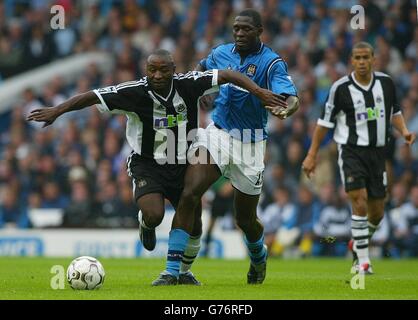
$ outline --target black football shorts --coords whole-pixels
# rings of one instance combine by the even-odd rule
[[[385,167],[386,153],[384,147],[368,147],[349,145],[338,145],[338,162],[341,176],[346,192],[359,189],[366,188],[369,198],[384,198],[386,194],[387,182],[387,176]]]
[[[169,164],[161,165],[152,159],[145,158],[133,152],[128,158],[127,163],[127,170],[132,179],[134,196],[136,201],[143,196],[150,193],[161,193],[164,197],[170,201],[174,208],[176,208],[180,199],[180,197],[184,187],[184,178],[187,166],[183,164]]]

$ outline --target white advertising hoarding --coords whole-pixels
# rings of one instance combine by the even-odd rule
[[[165,257],[167,252],[168,236],[170,230],[172,215],[168,214],[161,225],[157,229],[157,247],[151,252],[145,250],[139,240],[138,230],[134,229],[29,229],[25,230],[12,228],[0,229],[0,256],[36,256],[59,257],[71,257],[85,255],[101,257]],[[234,230],[223,231],[219,226],[214,229],[210,253],[210,257],[221,258],[246,258],[246,251],[241,232]],[[207,218],[204,214],[204,225],[205,227]]]

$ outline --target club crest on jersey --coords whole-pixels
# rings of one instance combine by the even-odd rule
[[[377,96],[376,101],[377,103],[381,103],[382,101],[382,97],[381,96]]]
[[[174,105],[174,107],[177,113],[184,113],[186,109],[186,106],[185,105],[181,103],[182,104],[176,105]]]
[[[246,74],[246,75],[250,76],[254,76],[256,71],[256,67],[257,69],[256,65],[252,64],[250,64],[247,69]]]

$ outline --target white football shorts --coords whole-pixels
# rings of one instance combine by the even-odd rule
[[[212,122],[206,129],[200,128],[198,130],[195,139],[188,152],[189,161],[193,164],[192,158],[199,147],[203,147],[208,150],[215,163],[219,168],[223,176],[229,179],[234,187],[243,193],[251,195],[260,195],[263,183],[264,166],[264,157],[266,146],[266,140],[244,144],[241,140],[235,139],[227,132],[218,128]]]

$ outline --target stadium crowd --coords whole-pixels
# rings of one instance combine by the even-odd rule
[[[294,116],[284,121],[269,117],[270,137],[266,162],[265,183],[259,214],[266,227],[265,232],[272,254],[284,252],[306,255],[346,255],[346,242],[350,237],[350,209],[341,185],[336,160],[336,148],[330,135],[321,150],[319,163],[314,181],[307,181],[302,175],[301,164],[310,142],[312,131],[320,114],[331,84],[350,71],[350,49],[355,41],[366,40],[375,47],[376,69],[389,74],[396,82],[399,101],[409,129],[418,133],[418,31],[416,2],[409,0],[396,1],[284,0],[184,0],[162,1],[140,0],[74,1],[66,0],[56,1],[0,0],[0,82],[28,70],[77,53],[106,51],[112,54],[116,62],[113,71],[103,74],[94,63],[73,83],[66,83],[57,76],[39,93],[28,87],[10,110],[0,115],[0,228],[11,225],[23,228],[32,227],[27,211],[34,208],[64,208],[64,227],[137,227],[137,209],[132,200],[132,184],[126,172],[125,161],[130,151],[125,139],[125,118],[121,116],[105,117],[95,107],[62,117],[51,127],[43,130],[38,124],[25,121],[27,114],[36,107],[56,105],[73,95],[90,90],[139,78],[144,75],[144,58],[157,47],[172,51],[178,72],[190,71],[216,45],[230,41],[231,18],[244,7],[254,7],[262,13],[264,28],[262,40],[280,54],[288,64],[289,72],[298,90],[302,107]],[[373,240],[383,255],[399,256],[418,255],[418,144],[409,150],[394,133],[387,154],[389,189],[386,218]],[[66,15],[66,28],[61,30],[50,30],[50,6],[54,4],[63,5]],[[366,15],[366,29],[353,30],[350,26],[350,8],[356,4],[363,5]],[[202,110],[201,127],[210,122],[210,110]],[[210,196],[203,203],[210,209]]]

